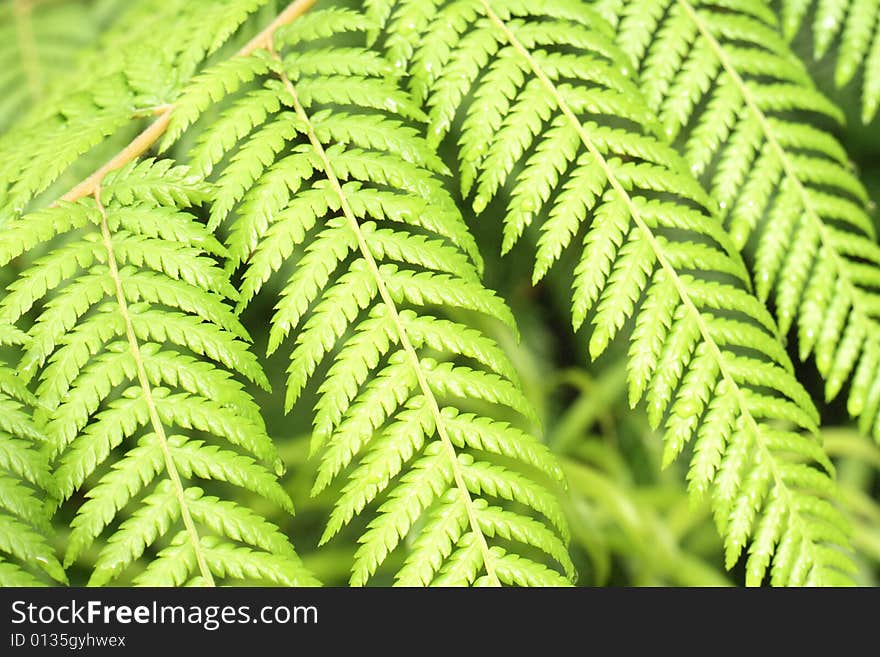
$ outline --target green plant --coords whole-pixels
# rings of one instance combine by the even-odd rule
[[[0,542],[0,586],[33,586],[41,583],[30,570],[35,561],[47,575],[59,582],[66,583],[67,579],[49,541],[52,531],[49,515],[39,497],[54,488],[47,461],[40,453],[39,447],[45,438],[29,416],[38,401],[6,365],[0,364],[0,428],[3,438],[0,452],[0,524],[3,533]],[[0,347],[27,343],[26,335],[7,324],[0,324]]]
[[[875,0],[848,1],[828,0],[817,2],[798,0],[782,0],[778,9],[784,37],[791,42],[802,32],[812,44],[812,55],[815,60],[821,60],[829,55],[834,63],[834,82],[837,87],[842,87],[857,79],[861,97],[861,118],[866,124],[875,118],[880,101],[880,4]]]
[[[57,547],[72,582],[207,585],[234,579],[280,585],[338,582],[413,585],[637,583],[829,585],[873,581],[871,473],[846,490],[837,483],[836,462],[852,456],[822,448],[823,427],[847,421],[815,407],[813,372],[789,358],[786,335],[796,326],[799,359],[816,365],[829,403],[844,389],[862,432],[880,437],[879,255],[868,196],[830,122],[843,120],[786,43],[773,10],[760,2],[691,3],[686,0],[453,0],[370,0],[360,5],[260,0],[140,1],[124,5],[70,2],[81,11],[103,11],[94,46],[82,49],[83,69],[0,136],[0,267],[10,284],[0,299],[0,320],[22,352],[5,392],[15,398],[15,426],[0,425],[0,440],[28,450],[31,468],[0,461],[14,475],[51,493],[44,513],[20,490],[1,506],[40,530],[48,575],[63,582],[66,572],[49,558]],[[293,437],[309,433],[311,460]],[[873,96],[867,71],[865,120]],[[20,560],[24,548],[0,546]]]

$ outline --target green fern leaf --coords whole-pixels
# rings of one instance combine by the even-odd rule
[[[227,75],[221,68],[207,71],[183,97],[201,97],[192,105],[202,112],[222,94],[226,113],[201,133],[191,154],[216,182],[218,203],[212,208],[212,225],[227,226],[231,267],[243,267],[240,309],[273,286],[279,270],[284,270],[269,339],[269,352],[293,343],[288,372],[287,409],[298,405],[306,388],[318,390],[312,449],[322,454],[315,492],[338,479],[345,481],[323,536],[326,542],[359,515],[371,518],[354,560],[351,584],[365,585],[410,536],[426,549],[440,549],[443,556],[423,561],[417,548],[407,558],[420,562],[417,580],[399,572],[400,584],[565,584],[574,576],[563,515],[553,489],[562,474],[547,449],[524,429],[537,419],[506,356],[487,335],[467,324],[472,313],[494,316],[516,330],[508,307],[479,282],[480,257],[473,239],[438,175],[448,171],[410,124],[424,115],[400,88],[390,64],[347,40],[346,57],[325,58],[327,38],[345,32],[363,39],[371,25],[359,13],[336,9],[311,13],[276,32],[270,52],[252,56],[263,68],[241,88],[237,71],[228,84],[207,82]],[[449,501],[454,502],[459,547],[444,549],[448,536],[427,521]],[[465,572],[454,567],[465,551],[472,568]]]
[[[38,391],[58,495],[62,503],[81,491],[88,500],[75,511],[64,564],[79,562],[102,534],[108,537],[91,569],[90,585],[114,584],[134,572],[136,582],[153,585],[179,584],[196,576],[205,585],[227,577],[289,585],[315,583],[277,527],[240,505],[205,493],[196,483],[223,482],[260,495],[292,512],[292,504],[273,473],[282,468],[257,408],[238,377],[268,388],[268,381],[246,344],[247,334],[226,303],[238,296],[216,259],[227,252],[185,209],[210,196],[210,188],[167,160],[145,160],[108,175],[94,197],[32,213],[12,222],[0,235],[3,265],[39,244],[49,246],[48,254],[32,262],[0,302],[0,316],[11,325],[34,308],[38,313],[20,370],[27,379],[38,377]],[[226,562],[246,546],[262,566],[247,570]],[[167,541],[192,557],[172,566],[160,563],[174,554]],[[138,561],[148,565],[140,576]],[[148,554],[162,550],[153,561]]]
[[[37,569],[57,582],[67,583],[67,578],[50,542],[52,531],[45,495],[53,495],[55,491],[47,460],[41,452],[45,437],[32,420],[31,413],[37,401],[13,370],[0,361],[0,586],[45,586],[45,579],[32,572]],[[27,336],[8,324],[0,323],[0,347],[26,344]]]
[[[880,105],[880,3],[876,0],[820,0],[816,2],[808,1],[783,0],[778,4],[782,30],[786,40],[791,41],[804,29],[808,30],[812,39],[814,59],[821,60],[833,50],[834,80],[837,87],[844,87],[858,76],[860,80],[860,90],[862,98],[861,115],[862,121],[867,124],[873,120]]]
[[[662,140],[663,130],[628,75],[632,66],[614,43],[611,27],[579,0],[555,0],[537,4],[517,1],[461,0],[441,5],[424,0],[370,3],[375,15],[387,18],[387,31],[394,36],[408,25],[422,26],[409,51],[396,36],[387,39],[391,57],[408,68],[416,97],[424,100],[430,116],[429,136],[436,145],[461,125],[457,136],[462,188],[478,214],[510,192],[504,219],[505,249],[510,249],[533,223],[538,227],[534,279],[539,281],[576,239],[584,244],[574,274],[573,317],[576,328],[591,318],[590,354],[597,358],[630,318],[636,322],[630,342],[630,397],[633,404],[646,396],[652,426],[665,425],[667,464],[693,441],[691,488],[696,494],[711,489],[717,523],[726,542],[729,567],[748,549],[748,584],[759,584],[769,574],[775,584],[846,582],[851,565],[840,548],[847,544],[845,519],[825,500],[834,500],[834,479],[814,458],[817,412],[792,373],[772,318],[748,289],[748,274],[733,244],[713,215],[715,204],[692,177],[687,164]],[[774,89],[767,102],[784,107],[790,100],[787,89]],[[453,543],[459,534],[445,526]]]
[[[841,120],[840,111],[816,92],[807,74],[780,37],[774,36],[775,20],[771,12],[731,8],[716,11],[715,6],[680,2],[633,2],[624,4],[619,43],[635,55],[641,77],[653,92],[654,106],[663,119],[667,134],[680,142],[693,171],[701,175],[712,191],[735,244],[751,256],[758,297],[773,300],[782,332],[796,324],[801,359],[812,355],[825,381],[826,399],[834,399],[852,378],[847,406],[864,431],[880,438],[880,387],[876,378],[880,349],[880,274],[880,253],[873,224],[866,211],[867,194],[851,170],[844,150],[830,134],[801,122],[804,115],[817,112],[833,120]],[[694,38],[685,44],[672,21],[689,23]],[[658,35],[652,46],[638,50],[648,34]]]

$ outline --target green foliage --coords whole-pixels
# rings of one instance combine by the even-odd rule
[[[843,87],[855,79],[859,79],[861,95],[861,118],[865,124],[873,120],[880,105],[880,1],[872,0],[780,0],[780,20],[783,34],[790,42],[802,31],[809,32],[812,42],[814,59],[820,60],[833,51],[834,59],[834,82],[839,87]]]
[[[0,361],[0,586],[41,586],[46,581],[32,572],[35,566],[58,582],[66,583],[67,579],[50,543],[52,534],[51,517],[44,502],[45,496],[54,493],[54,486],[46,458],[41,454],[40,449],[45,437],[32,421],[30,414],[37,401],[13,370]],[[27,336],[7,323],[0,323],[0,347],[27,344]]]
[[[880,261],[875,227],[866,210],[868,195],[852,171],[846,153],[830,132],[804,122],[804,116],[815,115],[830,121],[842,121],[842,113],[816,90],[804,69],[774,30],[776,21],[771,11],[746,7],[717,9],[713,4],[638,0],[623,3],[618,42],[633,57],[653,108],[660,116],[667,134],[679,144],[693,171],[700,175],[718,203],[721,217],[736,246],[749,256],[759,298],[772,300],[783,334],[796,324],[800,359],[813,355],[825,382],[825,398],[832,401],[850,379],[848,410],[860,419],[861,429],[880,438],[880,379],[876,376],[880,355],[880,282],[876,268]]]
[[[38,104],[68,73],[70,66],[101,32],[118,0],[105,0],[87,3],[43,3],[32,0],[5,0],[0,6],[0,132],[20,117],[26,109]]]
[[[0,582],[110,585],[317,584],[479,585],[660,584],[834,585],[874,581],[877,559],[872,444],[836,439],[837,405],[815,406],[813,362],[831,403],[846,389],[848,411],[880,440],[880,259],[869,199],[843,144],[842,111],[821,94],[788,44],[810,10],[806,1],[775,9],[759,2],[667,0],[367,0],[313,8],[310,0],[35,1],[3,4],[18,57],[7,78],[21,90],[39,62],[53,90],[0,104],[0,269],[0,408]],[[840,38],[839,84],[862,72],[865,121],[877,110],[872,67],[876,2],[819,2],[813,32],[820,57]],[[54,13],[82,17],[89,30],[71,28],[71,66],[54,67],[39,35],[52,33]],[[785,342],[792,331],[801,362],[793,363]]]
[[[224,62],[200,75],[183,94],[162,146],[166,148],[211,105],[223,100],[231,107],[200,134],[190,154],[198,170],[210,174],[218,187],[209,226],[228,225],[229,269],[243,268],[239,307],[246,309],[273,275],[285,269],[268,335],[269,354],[292,341],[288,370],[286,410],[295,409],[309,385],[317,386],[312,447],[322,458],[314,490],[318,493],[344,473],[346,480],[321,541],[326,542],[368,507],[374,516],[355,555],[351,584],[364,585],[405,538],[415,542],[395,580],[400,584],[562,584],[567,579],[531,554],[543,550],[569,578],[575,573],[564,544],[568,532],[560,504],[545,486],[562,477],[556,461],[527,430],[536,415],[518,385],[518,378],[507,357],[487,335],[467,325],[470,312],[497,317],[516,330],[509,308],[479,282],[480,255],[455,204],[443,186],[444,166],[409,124],[424,117],[398,86],[391,66],[377,53],[349,45],[341,57],[330,57],[324,41],[342,32],[364,39],[365,18],[348,10],[314,11],[275,34],[272,51]],[[543,522],[507,508],[513,502],[544,516]],[[477,401],[492,408],[492,415],[470,412]]]
[[[139,3],[124,3],[126,11],[103,37],[105,41],[96,60],[96,53],[83,53],[83,66],[73,78],[67,93],[45,107],[38,107],[19,122],[19,129],[8,139],[0,139],[5,158],[0,165],[0,224],[21,213],[66,172],[115,136],[130,137],[129,129],[133,121],[146,117],[175,98],[205,59],[222,51],[233,54],[237,45],[230,40],[240,25],[268,0],[147,0]],[[67,190],[61,189],[50,195],[49,203]]]
[[[540,221],[533,280],[541,280],[577,235],[583,244],[574,273],[572,312],[575,329],[592,313],[591,357],[598,357],[629,318],[635,317],[628,364],[631,404],[647,396],[650,423],[665,426],[666,444],[664,463],[670,463],[690,441],[694,441],[689,487],[698,494],[712,489],[715,516],[726,543],[728,567],[734,565],[749,544],[748,582],[761,583],[771,562],[774,584],[841,582],[851,565],[832,545],[846,545],[846,522],[828,501],[833,498],[832,467],[809,433],[817,431],[818,415],[779,344],[774,321],[749,290],[749,276],[732,243],[712,215],[715,206],[674,151],[660,141],[654,117],[625,73],[627,62],[612,41],[612,31],[583,5],[566,1],[543,3],[538,10],[528,3],[452,2],[427,19],[410,67],[415,97],[424,99],[430,113],[429,135],[438,143],[460,115],[459,154],[462,194],[473,193],[473,211],[482,212],[505,187],[510,190],[504,221],[504,250],[510,249],[533,221]],[[414,13],[429,14],[418,0],[389,13],[388,29],[392,33]],[[627,119],[623,126],[608,120],[608,115]],[[788,423],[808,433],[780,428]]]
[[[838,479],[841,492],[841,499],[851,511],[853,525],[852,542],[858,553],[857,565],[862,573],[871,573],[880,553],[880,507],[870,491],[880,470],[880,448],[864,440],[858,432],[850,428],[838,427],[822,431],[826,452],[838,462]]]
[[[43,421],[58,497],[63,502],[82,490],[89,499],[76,510],[67,543],[65,565],[72,564],[106,532],[108,537],[95,562],[89,583],[95,586],[117,581],[146,550],[158,550],[165,535],[172,540],[133,581],[146,585],[182,585],[190,581],[205,583],[234,570],[230,565],[251,547],[261,550],[245,577],[292,585],[312,583],[285,536],[274,526],[235,501],[221,499],[182,479],[226,483],[261,495],[292,512],[292,503],[272,474],[282,468],[254,401],[234,376],[268,388],[266,377],[246,343],[249,337],[226,302],[239,296],[215,260],[226,255],[225,249],[185,209],[205,199],[211,191],[182,168],[146,161],[110,174],[94,197],[38,211],[10,223],[0,236],[0,262],[5,264],[39,243],[49,250],[23,271],[0,303],[1,320],[14,324],[35,307],[40,308],[18,371],[27,379],[39,378],[36,394],[46,411]],[[136,510],[117,526],[120,512],[131,504]]]

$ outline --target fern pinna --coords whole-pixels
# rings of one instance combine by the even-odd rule
[[[810,399],[795,378],[771,317],[749,290],[749,275],[733,244],[713,214],[716,205],[691,176],[689,168],[661,138],[661,128],[628,75],[629,62],[613,42],[614,33],[605,22],[579,0],[552,0],[538,4],[522,1],[459,0],[452,2],[374,0],[371,11],[388,25],[386,45],[394,62],[409,69],[413,92],[428,107],[430,143],[437,145],[459,125],[458,162],[463,193],[478,213],[510,190],[504,220],[504,249],[510,249],[532,223],[539,223],[534,280],[540,280],[576,238],[584,244],[574,273],[573,318],[576,328],[592,315],[591,355],[598,357],[631,316],[636,316],[629,351],[630,400],[634,404],[645,396],[652,425],[665,424],[667,463],[694,440],[689,481],[693,492],[711,491],[717,522],[726,541],[728,568],[748,545],[747,582],[756,585],[769,573],[773,584],[846,582],[852,566],[841,547],[847,545],[847,524],[835,506],[832,467],[813,437],[819,417]]]
[[[773,5],[777,8],[784,36],[791,42],[804,31],[809,33],[813,48],[812,53],[815,60],[820,60],[833,51],[834,81],[838,87],[844,87],[856,78],[861,96],[861,119],[866,124],[874,119],[880,106],[880,0],[781,0]]]
[[[295,407],[309,385],[317,388],[312,449],[322,455],[315,492],[342,476],[346,479],[321,541],[327,541],[359,514],[372,516],[353,561],[351,584],[364,585],[406,538],[412,544],[394,580],[400,585],[523,584],[564,585],[574,576],[563,513],[551,487],[562,473],[547,449],[527,431],[537,416],[522,392],[510,361],[492,340],[472,324],[476,313],[498,318],[515,331],[514,319],[505,304],[479,282],[480,257],[474,242],[441,178],[448,172],[411,124],[425,118],[398,86],[392,68],[380,55],[362,48],[369,22],[353,11],[314,11],[275,32],[267,49],[220,65],[199,76],[181,98],[163,145],[168,146],[210,106],[223,99],[228,109],[200,134],[190,154],[194,168],[217,182],[210,225],[227,227],[231,268],[242,269],[240,308],[245,308],[275,274],[284,271],[269,337],[269,353],[293,342],[288,371],[287,409]],[[325,39],[347,35],[348,45],[328,52]]]
[[[830,133],[803,123],[803,116],[819,115],[827,121],[842,121],[842,113],[814,88],[806,72],[776,32],[773,14],[761,6],[728,7],[713,3],[688,4],[687,0],[625,0],[617,42],[633,56],[650,103],[661,116],[666,134],[680,145],[693,171],[705,180],[719,206],[719,213],[738,248],[749,254],[759,299],[772,299],[783,334],[796,324],[801,359],[812,354],[825,382],[826,397],[833,400],[852,377],[848,400],[850,414],[859,417],[861,429],[880,438],[880,271],[880,252],[873,223],[866,210],[868,195],[850,168],[845,151]]]
[[[88,499],[77,508],[67,542],[66,566],[82,558],[101,535],[107,537],[91,568],[90,585],[131,580],[146,585],[212,584],[224,578],[292,585],[313,583],[284,535],[273,525],[244,506],[211,493],[225,491],[221,483],[251,491],[292,512],[292,504],[272,471],[281,467],[258,408],[237,377],[266,387],[266,378],[247,344],[248,336],[226,301],[238,297],[217,260],[226,257],[226,251],[186,209],[207,199],[210,190],[184,168],[147,160],[109,175],[91,197],[30,213],[8,224],[0,234],[0,261],[3,265],[42,244],[47,254],[31,262],[0,302],[1,321],[16,323],[33,309],[38,317],[29,332],[30,341],[18,368],[26,380],[38,375],[37,397],[45,408],[43,420],[58,495],[62,503],[81,491]]]
[[[32,420],[31,415],[38,402],[13,370],[5,364],[4,354],[0,354],[0,586],[39,586],[47,583],[46,574],[57,582],[66,583],[67,578],[51,544],[52,532],[49,510],[45,503],[46,496],[55,492],[47,458],[41,452],[45,437]],[[27,336],[7,323],[0,323],[0,350],[27,344]]]

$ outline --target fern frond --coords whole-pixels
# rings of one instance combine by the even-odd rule
[[[825,382],[826,399],[834,399],[851,379],[847,408],[863,429],[880,439],[880,385],[877,378],[880,353],[880,252],[873,223],[866,210],[867,194],[851,170],[844,149],[830,133],[803,123],[803,116],[818,113],[830,120],[842,120],[840,111],[817,92],[805,71],[779,36],[774,36],[775,20],[773,14],[685,1],[638,2],[626,2],[620,32],[620,45],[635,55],[640,75],[669,134],[680,142],[692,170],[703,177],[720,206],[720,213],[737,247],[751,256],[758,297],[773,300],[782,333],[797,325],[800,359],[813,355]],[[691,26],[692,36],[684,42],[676,30],[682,21]]]
[[[50,542],[52,534],[49,511],[45,503],[45,496],[55,494],[48,461],[40,451],[45,437],[32,420],[32,413],[37,401],[14,371],[0,359],[0,586],[41,586],[45,584],[44,577],[36,576],[34,567],[57,582],[67,583],[67,578]],[[0,349],[14,345],[19,347],[27,343],[27,336],[10,325],[0,322]]]
[[[292,512],[292,503],[274,475],[282,468],[257,407],[240,380],[268,388],[266,377],[247,345],[248,336],[227,303],[238,295],[215,258],[226,256],[225,248],[185,209],[210,195],[210,188],[170,162],[146,160],[107,176],[94,197],[32,213],[10,223],[0,234],[0,263],[5,264],[39,244],[49,249],[26,268],[0,303],[1,320],[14,324],[33,309],[38,314],[19,370],[29,379],[37,377],[55,483],[61,503],[80,491],[88,500],[75,511],[64,564],[74,564],[102,536],[108,537],[91,570],[90,586],[117,582],[134,572],[139,584],[172,585],[195,576],[205,585],[227,576],[287,585],[314,583],[280,529],[242,506],[206,493],[202,486],[230,485],[255,493]],[[219,556],[244,549],[256,550],[261,572],[233,568]],[[193,559],[172,566],[161,561],[175,557],[167,550],[152,554],[177,537]],[[139,560],[149,564],[139,575]]]
[[[803,31],[808,32],[813,48],[813,55],[816,60],[821,60],[830,54],[834,67],[834,82],[839,87],[844,87],[855,79],[859,79],[859,89],[861,96],[861,120],[867,124],[873,120],[880,105],[880,2],[873,0],[782,0],[776,4],[784,37],[790,42]]]
[[[847,581],[846,522],[833,505],[835,490],[831,466],[812,436],[819,418],[781,346],[773,319],[749,289],[749,275],[733,244],[713,215],[715,205],[674,150],[663,143],[661,127],[628,74],[631,65],[613,41],[614,31],[580,0],[519,1],[461,0],[440,5],[428,0],[371,3],[394,35],[409,25],[422,26],[411,52],[390,37],[393,58],[408,64],[415,95],[424,100],[430,116],[429,138],[437,145],[459,125],[458,149],[462,188],[478,214],[510,192],[504,219],[504,250],[510,249],[533,223],[539,224],[534,279],[539,281],[576,239],[583,244],[574,274],[573,319],[576,328],[591,317],[590,354],[597,358],[630,318],[636,322],[630,341],[629,375],[631,404],[646,397],[652,426],[665,426],[665,463],[693,442],[690,488],[696,493],[711,490],[717,523],[726,542],[728,568],[748,549],[747,583],[758,584],[769,574],[773,584],[836,583]],[[785,88],[770,102],[787,103]]]
[[[354,560],[351,584],[366,585],[394,550],[405,551],[404,542],[416,541],[397,577],[397,584],[566,584],[574,575],[564,518],[553,490],[561,472],[548,450],[525,429],[538,418],[520,388],[509,359],[487,335],[469,324],[474,313],[497,317],[515,331],[512,313],[479,279],[480,259],[475,242],[438,175],[448,172],[412,125],[424,115],[398,86],[393,69],[383,58],[356,45],[371,26],[360,14],[342,9],[313,12],[276,32],[268,50],[242,62],[205,71],[183,95],[193,110],[167,132],[169,143],[202,111],[223,97],[225,113],[199,135],[192,154],[200,170],[210,172],[218,188],[210,225],[227,227],[231,266],[243,269],[239,307],[243,309],[272,282],[281,285],[269,336],[269,352],[293,343],[288,370],[287,410],[300,403],[306,390],[317,389],[312,450],[322,453],[315,492],[340,479],[345,481],[321,541],[328,541],[357,516],[371,518]],[[345,58],[324,56],[327,38],[346,33]]]

